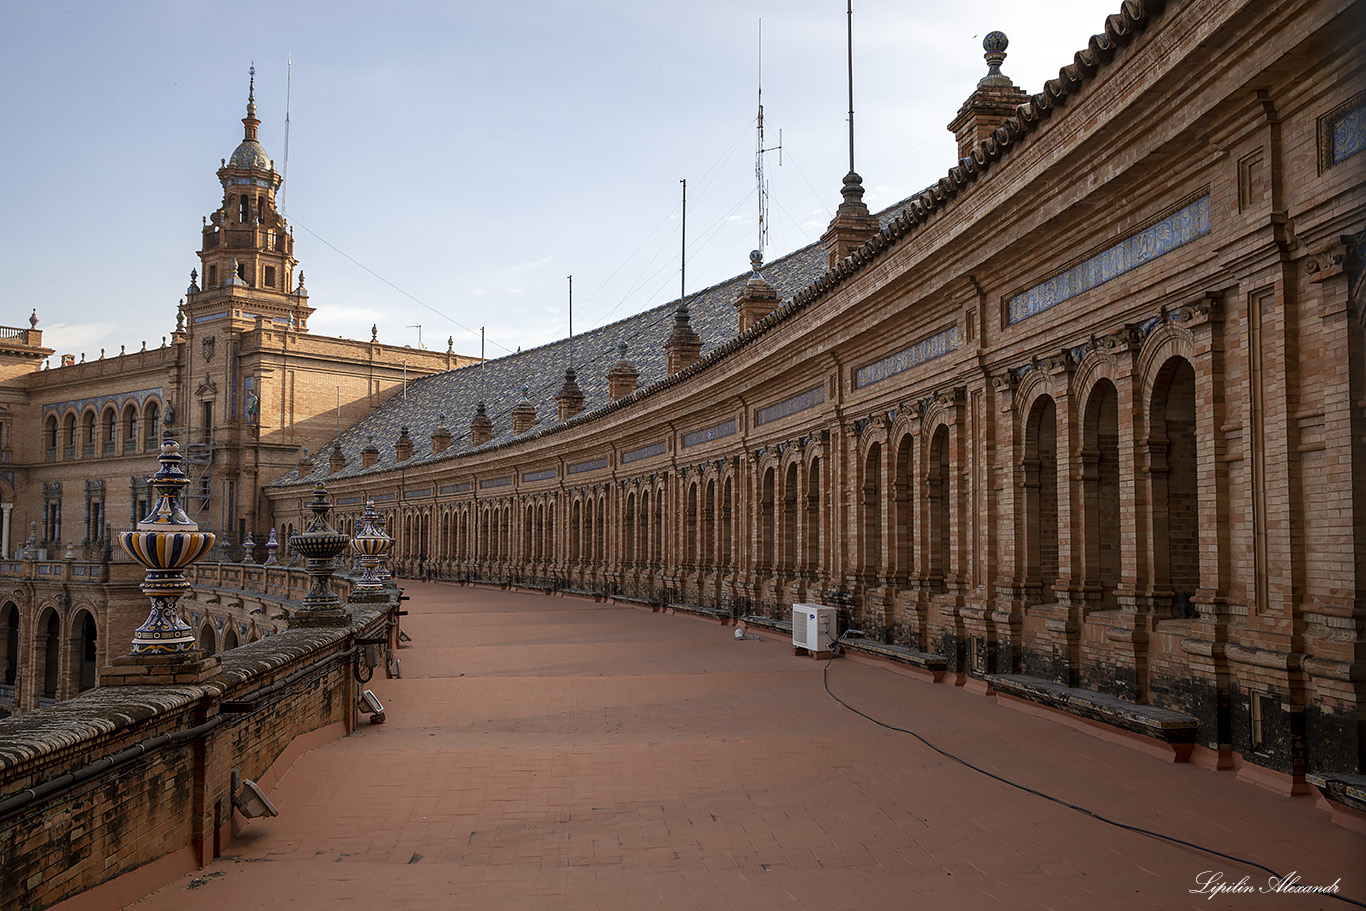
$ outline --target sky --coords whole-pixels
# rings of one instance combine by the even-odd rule
[[[283,172],[287,97],[290,139],[283,205],[315,312],[308,325],[313,334],[365,338],[376,324],[381,342],[478,355],[482,327],[489,358],[567,336],[570,275],[576,332],[603,325],[742,273],[759,241],[755,166],[758,87],[762,79],[766,148],[764,167],[769,199],[766,256],[770,260],[820,238],[832,216],[848,161],[846,7],[842,0],[529,0],[366,3],[167,0],[0,0],[0,82],[8,89],[0,168],[11,178],[0,224],[2,326],[25,327],[36,308],[46,347],[89,358],[158,345],[170,333],[199,248],[201,220],[222,203],[215,171],[242,139],[249,69],[253,64],[261,143]],[[1003,72],[1035,93],[1120,9],[1120,0],[978,0],[969,6],[920,0],[856,0],[853,20],[855,160],[873,212],[919,191],[945,174],[957,155],[947,124],[986,70],[980,41],[1000,29],[1011,41]],[[687,180],[686,260],[682,250],[682,181]]]

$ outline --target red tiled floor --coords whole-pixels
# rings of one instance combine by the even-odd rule
[[[1190,895],[1201,871],[1222,870],[1227,881],[1266,882],[1256,870],[1110,826],[984,777],[839,706],[822,689],[823,662],[794,657],[781,641],[735,640],[729,627],[582,600],[412,583],[405,627],[415,641],[400,652],[404,679],[371,681],[390,719],[302,756],[271,795],[282,815],[250,823],[223,859],[135,904],[138,910],[325,906],[341,900],[376,908],[886,909],[1274,908],[1348,907],[1322,896]],[[1155,829],[1327,885],[1340,877],[1344,894],[1366,901],[1366,839],[1333,826],[1310,798],[1286,799],[1217,772],[1160,761],[950,686],[924,683],[874,666],[837,660],[829,667],[830,688],[853,705],[891,725],[908,728],[983,767],[1130,824]]]

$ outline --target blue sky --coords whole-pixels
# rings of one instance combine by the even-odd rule
[[[0,165],[11,178],[6,218],[0,220],[0,261],[7,291],[0,325],[23,326],[36,307],[47,346],[90,358],[159,343],[170,331],[198,249],[199,225],[222,199],[214,171],[241,139],[249,67],[254,61],[262,144],[283,170],[287,61],[293,56],[286,210],[316,312],[309,327],[316,334],[367,337],[373,322],[388,343],[427,346],[478,354],[480,327],[487,327],[489,357],[566,335],[567,276],[574,275],[575,329],[586,329],[675,298],[679,288],[680,179],[688,180],[687,287],[691,292],[742,272],[757,241],[754,167],[758,24],[763,19],[763,87],[768,146],[782,133],[783,153],[765,156],[770,190],[769,259],[819,238],[831,217],[847,165],[845,10],[843,0],[690,0],[686,3],[568,0],[372,4],[366,3],[43,2],[0,0],[0,77],[7,88],[7,141],[0,145]],[[854,17],[856,160],[874,210],[896,202],[944,175],[956,151],[946,126],[985,70],[980,39],[995,28],[1011,38],[1004,73],[1035,93],[1119,8],[1119,0],[1069,0],[1035,4],[987,0],[970,4],[857,0]]]

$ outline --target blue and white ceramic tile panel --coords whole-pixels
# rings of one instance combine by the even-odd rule
[[[461,483],[442,485],[439,492],[443,495],[448,495],[469,492],[472,485],[468,482],[461,482]]]
[[[608,459],[605,457],[602,457],[583,462],[570,464],[567,468],[567,474],[571,475],[605,469],[608,465]]]
[[[624,452],[621,457],[622,464],[627,464],[654,456],[661,455],[666,451],[666,445],[664,441],[659,441],[640,448]]]
[[[432,492],[432,487],[409,490],[404,492],[404,499],[409,500],[420,499],[430,497]]]
[[[530,472],[522,473],[522,482],[527,483],[557,478],[557,473],[555,468],[551,468]]]
[[[685,434],[682,440],[683,447],[688,448],[703,443],[733,435],[736,431],[736,423],[733,418],[707,428]]]
[[[512,484],[512,476],[505,476],[501,477],[481,480],[480,485],[480,489],[488,489],[509,486]]]
[[[70,408],[79,413],[92,404],[96,411],[101,411],[106,405],[113,404],[119,412],[130,401],[134,402],[141,408],[150,396],[162,397],[162,387],[141,390],[48,404],[43,405],[43,413],[44,419],[50,414],[62,414]]]
[[[1210,196],[1204,196],[1172,215],[1064,272],[1008,300],[1008,321],[1013,324],[1038,314],[1083,292],[1094,288],[1188,243],[1210,231]]]
[[[1334,122],[1332,128],[1332,163],[1336,164],[1366,148],[1366,105],[1362,105]]]
[[[755,413],[755,425],[762,425],[817,406],[825,402],[825,390],[824,385],[819,385],[790,398],[772,405],[757,409]]]
[[[855,388],[862,388],[949,353],[958,348],[958,330],[956,325],[894,354],[859,369],[855,372]]]

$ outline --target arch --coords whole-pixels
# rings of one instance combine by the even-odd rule
[[[144,449],[155,449],[158,445],[158,424],[160,419],[161,407],[159,400],[152,398],[145,403],[143,409],[143,431],[145,444]]]
[[[896,447],[891,503],[893,512],[892,521],[892,571],[899,580],[905,583],[914,569],[914,501],[914,437],[908,431],[900,437]]]
[[[239,643],[239,637],[236,629],[229,625],[224,633],[223,638],[222,650],[227,651],[238,647]]]
[[[1054,585],[1058,578],[1059,560],[1058,538],[1059,524],[1057,429],[1057,409],[1053,398],[1045,394],[1037,397],[1031,405],[1026,422],[1022,471],[1027,579],[1040,587],[1039,603],[1052,603],[1054,599]]]
[[[623,515],[623,564],[630,565],[635,562],[636,510],[636,496],[634,491],[629,491],[626,497]]]
[[[45,422],[44,435],[44,440],[46,451],[46,457],[50,460],[55,459],[59,443],[59,423],[56,414],[48,416]]]
[[[880,570],[882,562],[882,443],[875,442],[868,446],[862,465],[863,471],[860,488],[863,521],[860,524],[861,540],[862,572],[870,579],[875,578]]]
[[[576,498],[571,505],[571,509],[568,544],[570,560],[575,563],[582,562],[581,544],[582,544],[581,524],[583,520],[583,502]]]
[[[113,405],[109,405],[103,411],[101,417],[102,434],[101,443],[101,453],[106,454],[113,454],[116,450],[118,422],[118,415]]]
[[[953,517],[949,472],[949,427],[940,423],[932,432],[926,465],[925,486],[927,539],[925,543],[927,558],[927,575],[933,581],[941,584],[948,575],[951,563],[951,525]]]
[[[763,472],[759,516],[759,558],[758,565],[762,569],[771,571],[775,567],[774,550],[775,470],[772,465]]]
[[[722,566],[733,567],[733,503],[732,480],[729,476],[723,481],[720,523],[720,558]]]
[[[690,567],[698,564],[697,543],[697,537],[699,517],[699,495],[697,482],[693,481],[687,484],[687,496],[684,526],[684,564]]]
[[[216,634],[212,623],[206,619],[200,629],[197,639],[197,646],[205,657],[210,657],[216,654],[217,648]]]
[[[78,432],[77,427],[77,419],[74,412],[69,411],[65,416],[63,424],[62,442],[64,450],[63,454],[64,458],[74,458],[76,454]]]
[[[96,414],[93,408],[89,408],[82,415],[81,451],[84,456],[92,456],[96,455],[97,433],[97,421]]]
[[[4,656],[3,673],[0,677],[0,685],[7,687],[14,687],[18,678],[20,643],[20,613],[17,605],[12,602],[6,602],[0,609],[0,642],[3,642]],[[13,700],[13,690],[8,691],[9,700]]]
[[[71,693],[81,692],[96,687],[98,678],[98,629],[96,621],[90,611],[83,609],[77,612],[71,626],[72,631],[69,674],[71,674]]]
[[[822,460],[817,456],[811,460],[807,468],[807,479],[805,503],[805,527],[803,567],[807,573],[816,573],[820,565],[820,498],[821,494],[820,475]]]
[[[703,564],[709,568],[713,568],[717,563],[716,528],[716,478],[710,478],[706,481],[703,500],[702,521],[702,538]]]
[[[138,447],[140,442],[138,438],[139,418],[139,413],[136,403],[130,402],[125,405],[123,413],[123,452],[134,452]]]
[[[1154,581],[1158,588],[1171,592],[1173,611],[1180,617],[1195,616],[1191,600],[1200,584],[1199,500],[1197,463],[1195,374],[1190,361],[1178,355],[1166,360],[1155,376],[1152,392],[1146,446],[1150,476]]]
[[[797,570],[798,495],[799,475],[796,460],[789,463],[784,474],[781,513],[781,536],[780,557],[782,570],[789,575]]]
[[[61,636],[62,626],[60,617],[55,610],[48,608],[41,615],[36,629],[35,652],[39,660],[36,677],[39,682],[41,699],[54,700],[58,698],[60,679],[60,670]]]
[[[1100,378],[1094,384],[1086,401],[1083,417],[1081,464],[1082,477],[1083,551],[1086,585],[1100,587],[1100,610],[1116,609],[1115,590],[1120,581],[1121,514],[1118,417],[1118,395],[1114,383],[1108,378]]]

